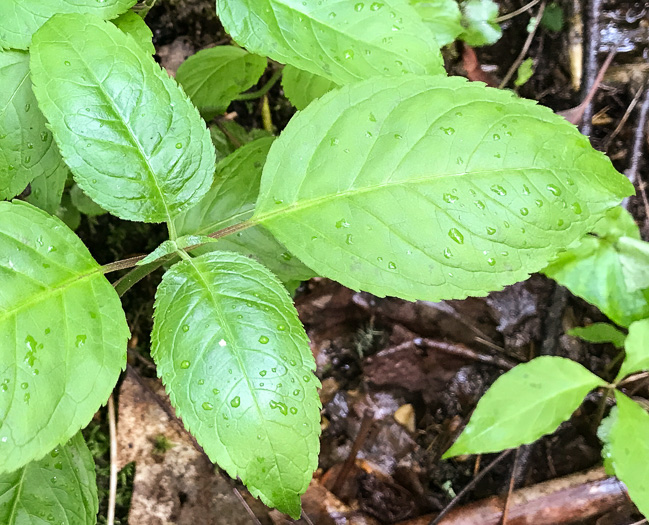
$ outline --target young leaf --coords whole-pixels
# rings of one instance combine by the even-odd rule
[[[107,212],[97,204],[89,197],[85,194],[77,184],[74,184],[70,192],[71,203],[82,213],[88,216],[99,216]]]
[[[125,33],[133,37],[133,38],[146,54],[154,55],[156,52],[155,48],[152,42],[153,34],[152,32],[141,16],[130,10],[121,15],[116,19],[112,21],[117,27]]]
[[[112,24],[88,15],[56,15],[35,34],[31,51],[31,67],[35,93],[41,109],[48,119],[59,147],[78,184],[89,197],[106,210],[124,219],[152,222],[170,221],[174,215],[196,203],[208,190],[212,182],[215,156],[209,133],[195,108],[171,78],[129,37]]]
[[[410,0],[410,3],[415,9],[423,20],[428,26],[440,46],[444,46],[455,41],[458,36],[462,33],[464,29],[460,22],[462,17],[456,0]]]
[[[620,392],[615,390],[615,395],[617,403],[617,415],[606,437],[604,452],[606,456],[605,460],[612,464],[616,476],[626,485],[629,496],[643,515],[649,516],[649,486],[647,481],[649,477],[649,442],[646,437],[649,433],[649,414],[636,403]]]
[[[498,5],[492,0],[469,0],[462,4],[463,17],[462,18],[462,24],[465,28],[460,38],[472,46],[480,46],[492,44],[499,40],[502,34],[500,26],[494,21],[498,15]]]
[[[4,525],[15,525],[49,523],[64,523],[68,525],[95,525],[97,521],[98,502],[94,460],[81,434],[78,433],[65,444],[58,446],[43,458],[29,463],[18,470],[0,475],[0,522]]]
[[[336,83],[324,77],[288,65],[284,68],[282,80],[282,85],[285,95],[289,100],[298,110],[302,110],[314,100],[321,97],[326,93],[338,87]]]
[[[594,323],[585,327],[577,327],[567,331],[567,334],[573,336],[578,337],[586,341],[594,343],[612,343],[618,348],[623,348],[625,343],[626,335],[611,324],[605,323]]]
[[[0,472],[9,472],[41,457],[58,444],[67,440],[86,424],[110,394],[126,361],[126,343],[129,333],[119,298],[82,242],[59,220],[28,204],[0,202],[0,401]]]
[[[247,257],[227,252],[214,252],[176,264],[165,275],[156,295],[155,319],[152,337],[152,354],[172,402],[186,425],[210,457],[233,477],[240,477],[252,494],[296,519],[300,516],[300,495],[306,490],[317,463],[320,426],[318,382],[312,371],[316,368],[306,335],[287,292],[267,269]]]
[[[529,58],[522,62],[517,71],[517,77],[514,82],[515,87],[519,87],[527,83],[529,79],[533,76],[534,72],[534,63],[533,59]]]
[[[45,118],[39,109],[32,90],[32,85],[29,75],[29,54],[23,51],[10,50],[4,51],[0,50],[0,130],[0,200],[14,197],[23,191],[32,180],[38,177],[49,177],[61,167],[62,160],[53,141],[51,132],[47,131]]]
[[[31,42],[32,36],[49,18],[58,13],[85,13],[92,14],[105,19],[111,19],[126,11],[138,1],[136,0],[3,0],[0,4],[0,48],[8,48],[27,49]]]
[[[489,453],[528,444],[553,431],[577,409],[588,392],[596,387],[605,385],[604,381],[577,363],[565,358],[545,356],[517,366],[499,378],[480,400],[467,426],[451,448],[444,454],[445,458],[463,454]]]
[[[59,208],[67,179],[70,171],[62,161],[58,168],[51,173],[46,175],[44,174],[37,177],[31,182],[31,193],[25,200],[37,207],[51,214],[55,214]]]
[[[649,319],[644,319],[631,324],[629,328],[629,333],[624,344],[625,352],[625,358],[616,379],[619,380],[632,373],[644,370],[649,370]]]
[[[267,58],[252,54],[238,47],[232,46],[218,46],[202,50],[187,59],[178,69],[176,79],[196,106],[202,110],[218,113],[225,111],[233,99],[256,84],[267,67]]]
[[[649,243],[643,241],[638,239],[627,237],[620,237],[616,243],[616,248],[620,256],[620,262],[622,266],[622,271],[627,289],[631,292],[649,288]]]
[[[137,266],[141,266],[152,263],[162,258],[177,252],[178,250],[205,243],[216,243],[217,239],[199,235],[187,235],[179,237],[174,241],[168,240],[162,243],[152,252],[143,259],[136,263]]]
[[[635,251],[635,255],[631,255],[628,249],[621,248],[620,240],[625,237],[639,240],[639,230],[629,213],[620,206],[610,211],[592,230],[595,235],[588,235],[581,239],[579,243],[562,252],[543,272],[574,293],[597,307],[614,322],[622,326],[628,326],[635,321],[649,317],[649,288],[634,290],[629,288],[629,274],[624,269],[624,265],[629,263],[627,259],[631,258],[637,266],[642,263],[643,257],[642,252]]]
[[[238,149],[218,165],[213,187],[197,206],[176,218],[175,225],[179,234],[196,234],[205,235],[244,221],[252,216],[258,195],[262,169],[274,138],[263,138],[254,141]],[[199,248],[193,253],[198,254],[216,249],[233,251],[254,257],[269,268],[284,282],[307,280],[315,273],[294,257],[263,226],[255,226],[248,229],[219,239],[217,247],[209,246]]]
[[[294,254],[317,273],[336,280],[351,288],[409,299],[439,300],[481,295],[522,279],[543,267],[556,251],[589,230],[602,213],[632,191],[629,181],[571,125],[545,108],[505,92],[459,78],[406,76],[401,78],[375,79],[344,87],[324,96],[294,117],[271,149],[263,173],[260,196],[253,220],[267,227]]]
[[[332,2],[296,2],[288,0],[217,0],[217,9],[220,20],[228,33],[240,44],[250,51],[325,77],[340,85],[362,79],[378,76],[398,76],[404,73],[431,74],[444,74],[443,61],[434,37],[407,0],[388,0],[361,2],[336,0]]]

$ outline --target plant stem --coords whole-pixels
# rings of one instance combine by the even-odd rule
[[[113,525],[115,518],[117,483],[117,447],[116,426],[115,407],[112,393],[108,401],[109,430],[110,442],[110,467],[109,490],[109,498],[107,514],[107,525]]]
[[[268,93],[268,92],[277,82],[281,77],[283,72],[283,68],[278,68],[273,74],[266,84],[262,88],[257,91],[241,94],[233,100],[239,101],[243,101],[256,99],[261,97]]]
[[[119,297],[121,297],[133,286],[141,280],[156,270],[165,263],[168,259],[161,259],[149,264],[136,267],[113,284],[114,287],[117,292]]]
[[[515,17],[525,12],[533,7],[538,4],[542,0],[532,0],[532,1],[520,8],[514,11],[501,16],[494,19],[493,22],[499,24],[505,21]]]

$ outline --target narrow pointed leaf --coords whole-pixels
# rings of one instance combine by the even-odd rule
[[[144,51],[149,54],[154,55],[156,51],[152,41],[153,33],[141,16],[140,16],[133,11],[129,10],[112,21],[117,27],[125,33],[131,36]]]
[[[67,440],[88,423],[97,410],[108,398],[126,361],[126,343],[129,333],[119,298],[82,242],[59,220],[28,204],[0,202],[0,471],[9,472],[43,456],[58,444]]]
[[[37,177],[30,183],[31,191],[30,195],[26,197],[26,201],[43,210],[51,214],[55,214],[59,208],[61,203],[64,189],[70,171],[62,161],[58,168],[48,175],[44,174]]]
[[[240,477],[254,496],[297,519],[300,515],[300,496],[306,489],[317,464],[320,424],[318,382],[313,372],[315,364],[306,335],[286,290],[268,270],[251,259],[230,252],[214,252],[176,264],[165,275],[156,295],[155,318],[152,340],[152,354],[172,402],[183,421],[209,456],[233,477]]]
[[[522,279],[544,267],[557,250],[588,232],[602,214],[633,190],[627,179],[572,126],[546,108],[504,92],[459,78],[406,76],[398,79],[375,79],[343,87],[314,102],[294,118],[271,148],[263,173],[259,199],[253,220],[267,227],[291,252],[316,272],[352,288],[409,299],[439,300],[481,295]]]
[[[398,76],[404,73],[431,74],[444,74],[443,62],[435,38],[406,0],[384,0],[373,2],[355,2],[344,0],[317,2],[296,2],[288,0],[216,0],[219,18],[228,33],[241,45],[250,51],[325,77],[341,85],[357,80],[379,76]]]
[[[284,68],[282,80],[282,85],[285,95],[289,100],[298,110],[302,110],[307,106],[315,99],[319,98],[328,92],[338,87],[336,83],[324,77],[288,65]]]
[[[519,365],[499,378],[480,400],[467,426],[454,444],[443,456],[450,457],[462,454],[473,454],[494,452],[531,443],[544,435],[552,432],[579,407],[587,393],[596,387],[605,385],[604,381],[576,362],[563,358],[546,356],[537,358],[527,363]]]
[[[625,238],[639,241],[639,230],[630,214],[622,208],[618,207],[609,211],[606,216],[591,230],[597,235],[587,235],[569,249],[559,254],[543,272],[574,293],[597,307],[614,322],[622,326],[628,326],[635,321],[649,317],[649,288],[634,289],[629,287],[628,273],[625,269],[624,261],[630,257],[629,251],[621,247],[620,241]],[[635,263],[640,265],[644,257],[641,252],[636,252],[633,256]]]
[[[3,0],[0,4],[0,48],[8,48],[27,49],[31,42],[32,36],[49,18],[58,13],[83,13],[92,14],[105,19],[111,19],[126,11],[138,1],[136,0]]]
[[[626,486],[629,496],[644,516],[649,516],[649,442],[646,438],[649,434],[649,414],[639,405],[620,392],[615,390],[615,395],[617,403],[617,415],[613,420],[612,426],[604,437],[606,441],[604,449],[605,459],[612,467],[616,475]]]
[[[197,206],[177,218],[175,222],[178,233],[206,235],[247,220],[252,216],[258,195],[262,169],[274,138],[261,138],[239,148],[218,165],[213,187]],[[284,282],[305,280],[315,276],[314,272],[295,257],[267,230],[261,226],[255,226],[219,239],[218,244],[199,248],[192,253],[199,254],[216,249],[234,251],[254,258],[266,266]]]
[[[586,341],[594,343],[611,343],[618,348],[623,348],[624,346],[626,335],[613,325],[606,323],[594,323],[585,327],[577,327],[567,331],[566,334],[578,337]]]
[[[0,522],[4,525],[14,525],[56,523],[63,523],[67,525],[93,525],[97,523],[98,502],[94,460],[81,434],[78,433],[65,444],[58,446],[40,460],[33,461],[18,470],[0,475]]]
[[[33,93],[29,72],[29,54],[23,51],[10,50],[4,51],[0,50],[0,124],[0,200],[11,198],[21,193],[31,181],[38,177],[49,177],[60,168],[62,161],[51,134],[46,127],[46,121],[39,109]]]
[[[625,350],[625,357],[620,370],[617,376],[617,381],[632,373],[644,370],[649,370],[649,319],[644,319],[631,324],[624,346]]]
[[[60,150],[77,183],[85,193],[104,209],[124,219],[152,222],[169,221],[174,215],[198,202],[212,184],[215,156],[209,133],[195,108],[166,72],[128,36],[112,24],[88,15],[56,15],[36,33],[31,51],[31,67],[34,89],[39,105],[49,122]]]
[[[202,110],[208,110],[216,112],[225,111],[233,99],[256,84],[267,67],[267,58],[252,54],[238,47],[232,46],[218,46],[203,50],[188,58],[179,68],[176,76],[177,80],[196,106]]]
[[[167,240],[162,243],[152,252],[143,259],[136,263],[137,266],[141,266],[149,264],[175,253],[179,250],[193,246],[206,243],[216,243],[218,239],[211,238],[206,236],[194,235],[179,236],[175,241]]]

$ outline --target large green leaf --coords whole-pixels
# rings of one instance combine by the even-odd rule
[[[318,383],[314,374],[315,364],[306,335],[286,290],[263,266],[241,255],[225,252],[214,252],[176,264],[165,275],[156,295],[154,330],[152,334],[152,354],[172,402],[185,424],[211,458],[234,477],[239,476],[254,495],[297,519],[300,515],[300,495],[306,490],[317,463],[320,425]]]
[[[581,297],[596,306],[613,321],[623,326],[628,326],[635,321],[649,317],[649,288],[637,289],[633,281],[633,268],[639,267],[645,260],[644,250],[630,250],[628,241],[639,240],[639,230],[630,214],[622,208],[618,207],[610,211],[592,230],[594,234],[586,236],[566,251],[559,254],[554,261],[543,272],[568,288],[572,293]]]
[[[258,195],[263,166],[274,138],[260,138],[238,149],[218,165],[213,187],[197,206],[181,215],[175,220],[176,228],[179,234],[191,234],[206,235],[244,221],[252,216]],[[218,240],[218,244],[199,248],[192,253],[199,254],[216,249],[234,251],[253,257],[269,268],[284,282],[299,281],[308,279],[316,274],[294,257],[263,226],[256,226]]]
[[[435,38],[406,0],[388,0],[359,2],[340,0],[300,2],[292,0],[217,0],[217,9],[220,19],[228,33],[240,44],[250,51],[325,77],[341,85],[357,80],[383,75],[391,76],[406,73],[429,74],[444,74],[443,63]]]
[[[374,79],[339,89],[312,103],[292,120],[271,149],[263,173],[260,196],[253,220],[267,227],[295,255],[318,274],[334,279],[349,287],[402,298],[436,300],[481,295],[522,279],[542,268],[557,250],[588,232],[602,213],[632,191],[632,185],[571,125],[545,108],[505,92],[459,78],[406,76],[399,78]]]
[[[47,129],[45,117],[39,110],[32,89],[32,85],[29,75],[29,54],[23,51],[10,50],[4,51],[0,50],[0,123],[0,199],[11,198],[22,192],[34,178],[51,176],[61,165],[62,161],[51,134]]]
[[[137,0],[1,0],[0,5],[0,47],[23,49],[27,49],[31,42],[32,36],[49,18],[58,13],[88,13],[107,19],[113,18],[124,12],[135,4]]]
[[[12,471],[33,460],[41,457],[58,444],[67,440],[88,423],[97,410],[108,398],[126,361],[126,343],[129,333],[119,298],[82,242],[59,220],[28,204],[0,202],[0,472]]]
[[[604,381],[577,363],[565,358],[545,356],[517,366],[499,378],[480,400],[465,429],[451,448],[445,453],[444,457],[466,454],[489,453],[528,444],[553,431],[577,409],[588,392],[596,387],[605,385]]]
[[[629,333],[624,343],[625,353],[625,358],[617,377],[618,380],[632,373],[644,370],[649,370],[649,319],[645,319],[632,323],[629,328]]]
[[[282,85],[285,95],[289,100],[297,109],[302,110],[307,106],[315,99],[319,98],[328,92],[338,87],[336,83],[322,76],[305,71],[289,65],[284,68],[282,80]]]
[[[616,476],[625,484],[630,497],[645,517],[649,516],[649,441],[647,437],[649,433],[649,414],[636,403],[620,392],[616,390],[617,413],[608,432],[599,434],[606,441],[603,452],[605,461],[612,466]]]
[[[410,0],[410,3],[428,26],[438,43],[442,46],[452,43],[464,30],[461,21],[461,15],[458,3],[454,0]]]
[[[40,525],[50,524],[83,525],[93,525],[97,523],[98,502],[94,460],[81,434],[77,433],[67,444],[56,447],[42,459],[31,462],[18,470],[0,475],[0,522],[4,525]]]
[[[114,25],[89,15],[56,15],[37,32],[33,39],[31,67],[35,93],[41,109],[48,119],[59,147],[78,184],[89,197],[106,210],[125,219],[152,222],[170,221],[173,216],[196,203],[207,191],[212,184],[215,156],[209,133],[195,108],[171,78],[155,63],[154,59]]]
[[[179,67],[176,78],[194,103],[202,110],[214,112],[225,111],[233,99],[256,84],[267,67],[267,58],[252,54],[238,47],[232,46],[218,46],[203,50],[190,57]]]

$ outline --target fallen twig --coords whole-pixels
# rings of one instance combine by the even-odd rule
[[[603,468],[597,468],[584,473],[580,473],[552,480],[514,491],[511,497],[507,525],[561,525],[598,516],[628,502],[628,496],[624,487],[616,478],[607,476]],[[504,496],[494,496],[470,504],[449,513],[439,521],[431,520],[430,516],[424,516],[398,525],[426,525],[434,523],[440,525],[499,525],[502,516],[505,500]]]
[[[114,399],[112,393],[108,400],[108,414],[109,426],[110,448],[110,467],[109,490],[109,497],[107,513],[107,525],[114,525],[116,505],[117,481],[117,456],[118,452],[117,447],[116,422]]]
[[[585,35],[586,39],[585,46],[585,56],[583,74],[582,92],[585,96],[589,93],[595,84],[598,68],[598,56],[600,40],[600,32],[599,17],[601,12],[603,0],[589,0],[587,10],[587,21]],[[581,132],[588,137],[592,133],[592,125],[593,107],[591,103],[586,104],[582,118]]]

